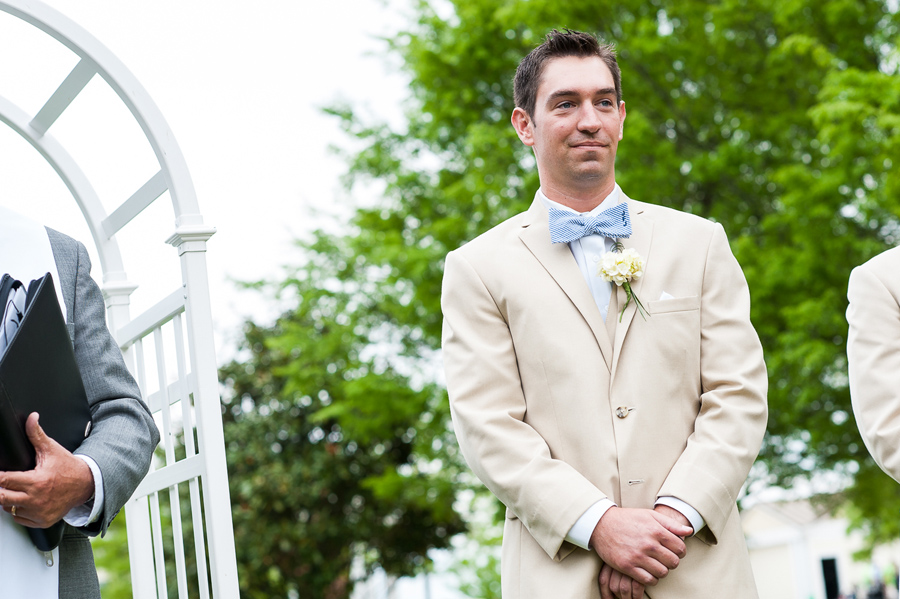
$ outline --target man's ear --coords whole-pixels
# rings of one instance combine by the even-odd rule
[[[624,101],[620,101],[619,105],[620,123],[619,140],[622,140],[624,135],[624,123],[626,115],[625,103]]]
[[[525,146],[533,146],[534,142],[532,120],[522,108],[516,107],[513,112],[511,118],[512,125],[515,129],[518,136]]]

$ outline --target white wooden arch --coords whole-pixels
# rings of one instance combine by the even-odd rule
[[[161,429],[161,456],[125,507],[134,597],[168,599],[171,588],[181,598],[239,598],[238,582],[219,396],[205,252],[206,242],[216,229],[204,224],[186,162],[163,116],[136,78],[109,50],[84,29],[51,7],[35,0],[0,0],[0,10],[33,26],[58,41],[79,57],[77,64],[36,114],[28,114],[0,94],[0,120],[32,145],[61,178],[76,201],[88,225],[100,259],[109,326],[121,346]],[[87,176],[63,145],[48,132],[56,121],[94,77],[99,77],[112,89],[139,125],[159,162],[159,171],[108,213]],[[135,318],[130,315],[130,296],[137,287],[128,280],[116,236],[125,226],[167,191],[175,212],[175,228],[168,240],[180,257],[183,286],[173,290]]]

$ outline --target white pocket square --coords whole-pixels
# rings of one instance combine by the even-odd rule
[[[663,291],[660,297],[659,298],[660,301],[664,300],[675,299],[672,295],[667,292]]]

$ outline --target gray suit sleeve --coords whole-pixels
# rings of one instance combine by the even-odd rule
[[[104,502],[102,514],[99,520],[79,530],[91,535],[102,534],[148,471],[154,449],[159,441],[159,433],[137,385],[125,365],[120,351],[106,325],[105,306],[100,289],[90,275],[91,263],[84,245],[51,229],[50,236],[67,310],[67,323],[73,338],[76,360],[81,373],[92,414],[92,428],[90,434],[74,453],[91,457],[99,466],[103,480]]]

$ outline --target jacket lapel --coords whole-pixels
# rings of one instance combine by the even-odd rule
[[[653,226],[653,222],[644,215],[642,208],[630,199],[624,198],[628,204],[632,227],[632,236],[622,240],[622,244],[625,249],[634,248],[644,260],[644,272],[646,272],[650,254]],[[629,303],[616,327],[611,375],[614,377],[624,339],[637,312],[637,303],[632,299]],[[646,305],[646,299],[641,294],[644,277],[632,283],[632,292]],[[624,286],[617,286],[616,290],[619,309],[620,314],[627,298]],[[614,316],[618,318],[619,314]]]
[[[613,349],[602,317],[567,244],[563,243],[553,244],[550,239],[547,210],[536,197],[525,217],[520,237],[527,247],[548,272],[570,299],[586,321],[596,339],[608,369],[612,366]]]

